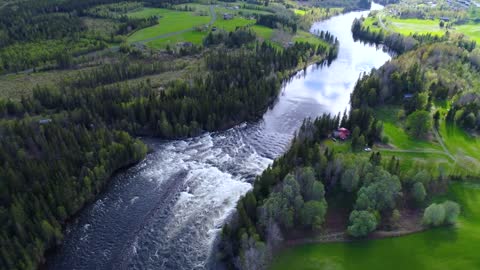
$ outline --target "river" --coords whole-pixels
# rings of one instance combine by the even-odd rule
[[[228,215],[232,213],[238,199],[252,187],[251,183],[274,159],[286,151],[294,133],[300,126],[304,118],[318,116],[324,113],[342,113],[349,105],[350,94],[360,74],[379,67],[391,58],[386,52],[353,40],[350,29],[353,19],[369,13],[365,11],[347,13],[313,25],[311,29],[329,31],[340,40],[339,57],[329,66],[311,66],[298,74],[285,84],[276,102],[258,122],[243,124],[223,132],[211,133],[185,140],[169,141],[147,141],[153,151],[139,164],[117,175],[94,203],[83,210],[73,223],[67,226],[64,244],[47,259],[47,269],[205,269],[211,255],[213,243]],[[381,8],[375,3],[372,8]]]

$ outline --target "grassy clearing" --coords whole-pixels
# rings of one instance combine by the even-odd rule
[[[133,34],[128,38],[128,42],[137,42],[159,36],[192,28],[196,26],[202,26],[207,24],[211,20],[211,16],[196,16],[190,12],[175,11],[171,10],[155,8],[145,8],[145,9],[135,12],[127,14],[132,17],[148,17],[156,15],[161,17],[159,20],[159,24],[154,26],[139,30]]]
[[[152,48],[159,49],[164,48],[168,45],[171,47],[175,47],[178,43],[183,42],[190,42],[197,45],[202,44],[203,40],[205,37],[207,33],[194,30],[192,30],[183,33],[164,38],[156,39],[152,41],[146,43],[147,46]]]
[[[401,19],[389,17],[386,21],[388,28],[394,31],[404,35],[409,35],[413,33],[424,34],[430,33],[436,35],[442,35],[446,32],[439,26],[439,20],[432,20],[410,19]]]
[[[474,40],[478,43],[480,43],[480,24],[468,24],[464,25],[454,26],[456,32],[462,33],[463,34],[469,37]]]
[[[253,31],[260,37],[265,40],[270,40],[272,37],[274,30],[270,28],[264,26],[258,25],[253,25],[252,28]]]
[[[381,24],[379,20],[381,18],[387,29],[404,35],[409,35],[414,33],[421,34],[431,34],[441,36],[445,35],[446,29],[440,28],[439,25],[440,21],[438,19],[434,20],[412,19],[402,19],[389,16],[385,16],[381,13],[376,16],[370,16],[365,19],[364,24],[365,27],[370,27],[370,31],[379,31],[381,28]],[[476,24],[468,23],[470,24],[458,25],[454,25],[452,29],[448,29],[452,33],[462,34],[480,43],[480,24]]]
[[[319,44],[327,45],[329,45],[328,44],[314,35],[308,32],[304,31],[298,31],[291,41],[296,42],[307,42],[312,44],[321,45]]]
[[[315,244],[302,245],[285,251],[278,255],[271,268],[272,270],[295,269],[358,269],[381,270],[386,269],[397,270],[406,269],[447,270],[480,269],[480,257],[478,257],[477,247],[480,242],[480,200],[480,186],[465,184],[453,184],[448,197],[460,203],[462,207],[462,215],[457,226],[439,228],[420,233],[402,237],[368,241],[358,241],[350,243]]]
[[[14,74],[4,75],[0,76],[0,98],[7,99],[19,100],[22,96],[26,97],[32,95],[34,87],[38,85],[43,86],[45,85],[52,86],[60,82],[65,78],[74,76],[79,71],[73,70],[56,70],[58,71],[39,72],[35,73],[23,74]]]
[[[293,10],[296,15],[300,15],[301,16],[305,15],[306,11],[304,10],[297,9],[293,9]]]
[[[238,17],[236,17],[230,20],[225,20],[222,18],[217,19],[217,20],[214,24],[218,29],[222,29],[226,31],[232,31],[236,29],[236,28],[240,26],[253,25],[255,22],[255,20],[252,20],[244,18]]]
[[[399,107],[387,106],[389,107],[385,107],[377,108],[375,112],[378,119],[384,122],[384,133],[389,139],[389,143],[397,148],[401,149],[414,150],[422,150],[426,151],[431,150],[435,150],[442,151],[441,146],[437,143],[432,142],[427,140],[424,140],[413,138],[407,134],[403,127],[398,119],[397,114],[401,108]]]
[[[98,34],[104,36],[109,36],[116,33],[118,25],[119,24],[110,19],[106,19],[96,18],[84,17],[83,21],[87,28],[89,32],[96,34]]]

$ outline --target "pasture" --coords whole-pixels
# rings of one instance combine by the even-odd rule
[[[421,34],[425,34],[430,33],[434,35],[443,35],[445,31],[439,25],[439,20],[432,20],[410,19],[400,19],[396,18],[388,17],[385,22],[389,29],[404,35],[409,35],[414,33]]]
[[[181,31],[196,27],[197,26],[201,27],[206,25],[210,22],[211,18],[210,16],[202,16],[196,15],[190,12],[177,11],[157,8],[146,8],[140,11],[129,13],[128,16],[139,18],[154,16],[159,16],[159,24],[146,28],[142,29],[134,33],[128,38],[128,42],[139,42],[164,35]]]

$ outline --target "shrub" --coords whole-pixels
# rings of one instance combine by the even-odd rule
[[[450,201],[446,201],[445,203],[439,204],[434,203],[425,209],[423,220],[424,225],[431,226],[438,226],[442,225],[455,224],[456,221],[460,212],[460,208],[458,204],[454,202]]]
[[[350,215],[349,220],[351,225],[348,228],[348,232],[351,236],[358,237],[362,237],[367,235],[371,232],[375,230],[377,226],[377,220],[374,214],[368,211],[360,211],[354,210]]]
[[[412,195],[416,203],[421,203],[424,201],[427,194],[423,184],[420,182],[416,182],[413,186],[412,191]]]

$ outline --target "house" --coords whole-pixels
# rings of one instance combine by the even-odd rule
[[[342,127],[333,132],[333,136],[334,138],[338,138],[342,140],[346,140],[350,135],[351,134],[349,130],[345,128]]]
[[[223,15],[223,19],[225,20],[229,20],[233,19],[234,15],[233,17],[233,14],[225,13]]]

